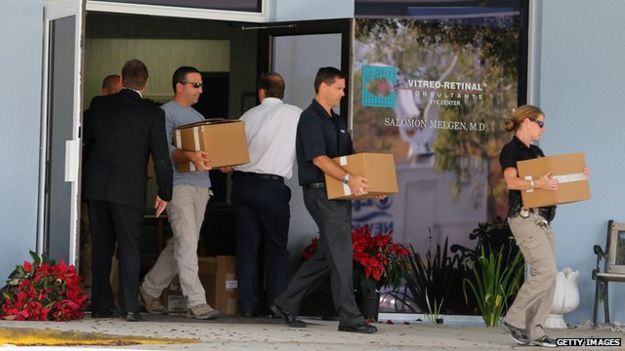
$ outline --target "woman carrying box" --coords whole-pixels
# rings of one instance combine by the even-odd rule
[[[504,320],[503,324],[510,334],[511,338],[520,344],[548,347],[556,347],[555,340],[546,335],[542,326],[549,313],[552,306],[557,274],[554,237],[550,224],[555,216],[555,206],[536,208],[527,208],[523,205],[521,191],[536,189],[554,191],[558,189],[558,181],[548,173],[537,180],[528,180],[518,177],[517,162],[545,156],[542,150],[532,143],[539,141],[545,129],[544,114],[540,108],[530,105],[524,105],[515,110],[511,119],[506,121],[506,129],[514,133],[513,139],[504,146],[500,154],[500,162],[509,195],[508,223],[526,262],[530,268],[530,274],[520,289]],[[584,168],[584,175],[589,176],[589,168]]]

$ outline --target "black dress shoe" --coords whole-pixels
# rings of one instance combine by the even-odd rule
[[[137,312],[129,312],[125,315],[124,319],[129,322],[136,322],[142,320],[142,319],[139,313]]]
[[[282,308],[279,306],[274,304],[270,306],[270,308],[274,315],[281,316],[281,317],[289,327],[299,328],[303,328],[307,326],[306,325],[304,321],[299,320],[287,310]]]
[[[360,323],[355,325],[339,325],[338,330],[341,331],[349,332],[362,333],[370,334],[378,332],[376,327],[364,322]]]
[[[113,307],[109,309],[102,311],[94,311],[91,313],[91,317],[94,318],[118,318],[122,317],[122,313],[119,307]]]

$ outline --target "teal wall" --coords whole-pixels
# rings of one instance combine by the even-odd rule
[[[0,173],[0,241],[4,248],[0,252],[0,285],[17,264],[28,258],[28,250],[36,250],[37,210],[39,159],[39,148],[42,65],[41,45],[43,36],[43,0],[2,0],[0,7],[0,74],[3,84],[0,84],[0,148],[2,151]],[[24,43],[33,43],[27,48]]]
[[[585,153],[586,161],[592,172],[591,181],[592,200],[581,203],[560,206],[554,225],[557,239],[556,250],[559,270],[568,266],[580,272],[579,283],[581,299],[581,307],[564,318],[570,323],[577,323],[591,319],[594,297],[594,282],[590,278],[595,262],[592,245],[599,244],[605,247],[607,219],[625,222],[625,109],[624,87],[625,77],[625,0],[544,0],[535,2],[537,6],[536,27],[538,36],[535,67],[536,71],[535,102],[543,108],[546,114],[546,130],[540,145],[547,154],[555,154],[581,151]],[[625,284],[612,284],[610,304],[613,320],[625,322]]]

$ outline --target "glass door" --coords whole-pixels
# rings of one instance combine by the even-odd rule
[[[317,71],[320,67],[331,66],[339,68],[348,74],[347,82],[348,88],[345,96],[341,101],[341,105],[335,111],[349,117],[350,48],[352,19],[308,21],[297,22],[269,23],[259,29],[259,73],[263,72],[274,71],[282,75],[286,84],[284,102],[305,109],[311,102],[315,95],[313,83]],[[312,238],[318,236],[317,227],[304,205],[303,193],[298,181],[297,163],[293,165],[293,177],[285,181],[292,193],[290,204],[291,214],[288,247],[291,257],[292,269],[300,264],[300,254],[303,247],[309,243]]]
[[[78,227],[80,147],[81,102],[82,27],[84,12],[84,0],[57,0],[44,2],[44,53],[42,111],[41,159],[39,215],[37,252],[46,252],[54,259],[62,259],[71,264],[76,264]]]

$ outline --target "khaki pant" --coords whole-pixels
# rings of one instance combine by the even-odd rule
[[[543,218],[532,213],[526,219],[519,216],[509,219],[509,225],[526,262],[530,268],[529,275],[519,291],[514,302],[506,314],[505,321],[512,326],[526,330],[530,339],[534,340],[540,338],[545,334],[542,326],[552,308],[557,270],[556,266],[554,237],[549,225],[541,226],[540,222]]]
[[[187,300],[187,308],[206,303],[205,291],[198,277],[198,267],[197,246],[199,238],[199,234],[204,217],[206,206],[212,193],[209,189],[183,185],[179,185],[174,187],[172,200],[167,204],[167,214],[174,236],[168,241],[166,246],[159,256],[153,268],[146,274],[142,287],[151,296],[158,297],[174,278],[178,274],[183,293]]]

